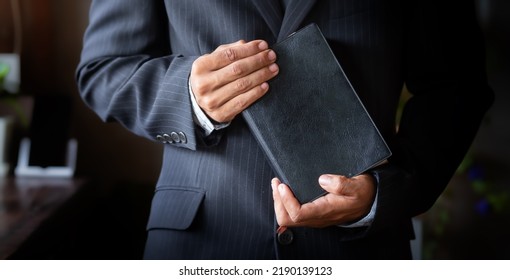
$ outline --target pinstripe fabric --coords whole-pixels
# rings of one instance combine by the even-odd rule
[[[146,258],[193,259],[252,259],[409,258],[409,239],[412,235],[410,217],[422,211],[436,199],[471,140],[490,98],[483,79],[470,79],[471,84],[464,87],[464,75],[475,76],[480,73],[473,67],[451,65],[436,72],[436,58],[425,61],[416,59],[437,50],[414,43],[444,38],[441,29],[430,29],[425,23],[443,20],[441,13],[433,9],[410,22],[415,11],[405,1],[375,0],[287,0],[283,1],[269,0],[173,0],[157,1],[135,0],[93,1],[81,59],[77,73],[78,85],[84,101],[105,121],[117,121],[134,133],[152,139],[164,133],[180,132],[188,136],[185,143],[165,144],[162,168],[148,226]],[[264,39],[271,44],[311,22],[317,22],[365,105],[395,154],[389,169],[378,171],[378,208],[373,225],[369,228],[348,228],[331,227],[323,229],[294,228],[294,242],[284,247],[275,240],[275,220],[271,194],[270,181],[274,174],[242,118],[236,118],[228,128],[205,139],[194,124],[187,86],[192,63],[198,56],[212,51],[219,45],[241,40]],[[394,127],[395,112],[404,80],[417,89],[415,98],[397,136]],[[428,90],[427,83],[445,78],[458,90]],[[429,131],[421,132],[432,124],[445,123],[438,131],[453,131],[454,137],[446,138]],[[430,158],[444,158],[445,150],[454,154],[438,169],[429,167]],[[439,96],[456,96],[441,103],[443,107],[432,106]],[[463,48],[462,56],[476,59],[477,55]],[[455,10],[455,5],[441,5],[446,14]],[[447,114],[441,108],[452,108],[458,115]],[[426,8],[440,6],[433,1],[424,1],[428,3]],[[464,118],[471,124],[455,125]],[[429,174],[436,174],[437,182],[429,179]],[[455,46],[457,40],[455,36],[448,42]],[[460,56],[452,50],[447,55]],[[461,103],[470,110],[457,107]],[[471,18],[463,18],[464,22],[470,22]],[[448,63],[443,55],[441,63]],[[410,66],[409,61],[418,62]]]

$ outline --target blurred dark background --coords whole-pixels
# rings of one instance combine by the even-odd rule
[[[66,125],[68,136],[78,140],[78,151],[75,177],[83,181],[80,188],[47,219],[38,226],[9,258],[26,259],[141,259],[145,237],[145,226],[151,197],[160,167],[161,145],[133,135],[117,124],[105,124],[79,99],[74,76],[81,49],[83,33],[87,25],[90,0],[0,0],[0,53],[10,53],[17,48],[12,5],[19,5],[22,30],[22,44],[18,47],[21,54],[21,82],[20,93],[13,97],[26,114],[23,118],[10,106],[5,97],[0,97],[0,116],[13,114],[15,121],[6,157],[11,165],[10,178],[17,159],[20,138],[31,133],[30,126],[23,125],[24,119],[31,120],[33,104],[40,97],[64,97],[72,109]],[[421,227],[417,258],[434,259],[510,259],[510,229],[506,225],[510,217],[510,150],[508,146],[510,142],[510,94],[510,17],[510,2],[503,0],[477,0],[479,20],[486,39],[487,67],[490,83],[496,94],[496,100],[481,128],[469,154],[444,194],[430,212],[416,219]],[[0,215],[0,231],[4,223],[5,216]],[[0,238],[0,246],[8,240]]]

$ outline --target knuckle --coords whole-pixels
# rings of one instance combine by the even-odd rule
[[[193,61],[192,66],[192,73],[199,73],[203,72],[207,64],[206,61],[205,56],[202,56]]]
[[[349,185],[349,178],[342,176],[336,176],[334,179],[335,193],[338,194],[342,194],[346,193],[347,189]]]
[[[267,56],[268,51],[267,51],[259,53],[256,57],[256,60],[259,65],[265,65],[269,63],[268,54]]]
[[[242,92],[250,88],[251,84],[252,84],[250,80],[248,79],[240,79],[235,82],[235,87],[238,92]]]
[[[259,55],[257,58],[257,61],[258,65],[264,65],[266,62],[265,58],[263,56]]]
[[[226,45],[222,44],[223,45],[220,45],[217,47],[216,48],[213,52],[218,52],[226,48]]]
[[[217,107],[217,103],[215,99],[210,97],[210,96],[205,95],[207,96],[202,96],[198,98],[197,99],[197,103],[203,108],[208,111],[213,110]]]
[[[217,47],[216,48],[213,52],[219,52],[224,50],[230,47],[233,44],[222,44]]]
[[[232,64],[231,69],[231,71],[233,75],[238,76],[242,74],[243,72],[243,71],[239,65],[237,64]]]
[[[333,185],[337,188],[340,188],[344,182],[345,181],[345,177],[341,176],[334,176],[332,177],[332,181]]]
[[[246,104],[246,102],[240,98],[235,101],[235,106],[236,110],[241,111],[245,108]]]
[[[199,80],[195,80],[191,82],[191,84],[192,90],[198,102],[198,98],[204,94],[206,91],[207,93],[207,85]]]
[[[237,56],[236,52],[231,48],[227,48],[227,49],[222,50],[223,56],[230,61],[235,61]]]

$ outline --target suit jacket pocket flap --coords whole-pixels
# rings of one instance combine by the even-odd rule
[[[163,189],[159,189],[155,194],[152,204],[151,212],[147,227],[148,230],[158,228],[184,230],[188,228],[191,224],[205,195],[205,193],[199,190],[195,190],[171,188],[167,188]]]

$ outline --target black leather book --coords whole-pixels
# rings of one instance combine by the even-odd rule
[[[339,174],[351,177],[364,172],[383,161],[392,154],[351,85],[317,25],[311,24],[271,47],[277,54],[277,63],[280,69],[279,74],[269,82],[270,88],[268,93],[243,112],[244,117],[280,180],[288,185],[301,203],[309,202],[325,194],[317,181],[321,174]]]

